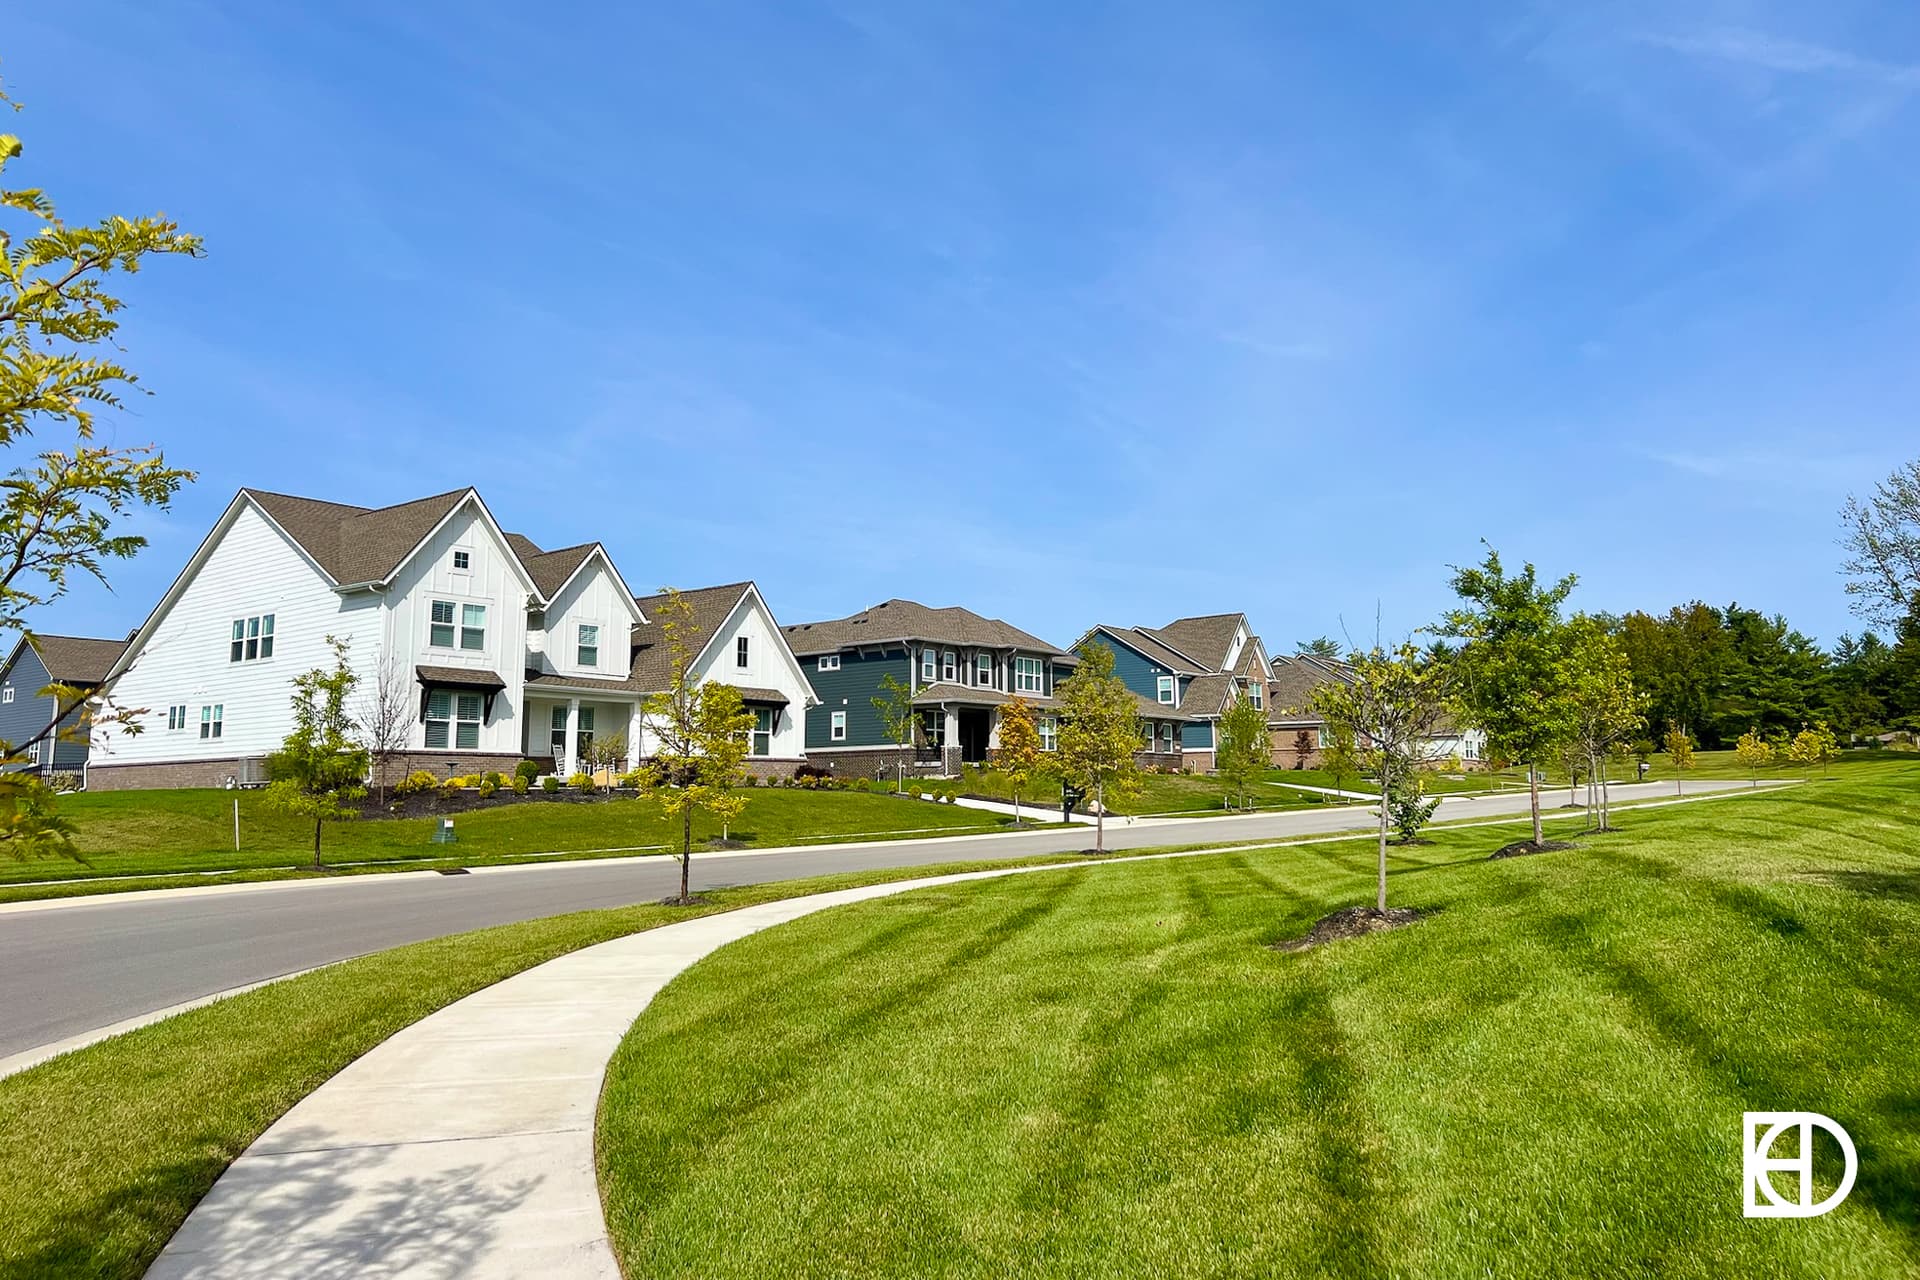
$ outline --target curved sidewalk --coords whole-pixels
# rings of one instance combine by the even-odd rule
[[[656,993],[683,970],[725,944],[820,910],[935,885],[1136,860],[1107,859],[924,877],[770,902],[656,928],[567,954],[465,997],[396,1034],[351,1064],[280,1118],[231,1165],[178,1231],[147,1274],[150,1278],[231,1277],[318,1280],[353,1277],[620,1277],[603,1222],[594,1158],[594,1122],[604,1071],[619,1042]]]

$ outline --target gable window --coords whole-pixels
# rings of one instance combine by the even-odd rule
[[[754,708],[754,723],[749,743],[749,754],[755,756],[766,756],[770,754],[774,711],[769,708]]]
[[[929,648],[922,651],[922,659],[921,676],[924,681],[930,683],[937,679],[937,658],[935,650]]]
[[[953,683],[957,678],[957,658],[954,651],[948,650],[942,654],[942,680]]]
[[[3,692],[0,692],[0,702],[11,703],[15,700],[15,690],[10,684],[5,686]]]
[[[185,729],[189,722],[188,709],[187,705],[173,705],[168,707],[168,730],[173,731]]]
[[[460,635],[460,648],[464,650],[482,651],[485,647],[486,605],[464,604],[462,608],[462,615]]]
[[[449,601],[433,600],[431,604],[431,616],[429,638],[429,644],[434,647],[450,648],[454,646],[455,636],[454,620],[455,616],[455,605]]]
[[[1170,706],[1175,704],[1176,692],[1176,682],[1175,677],[1168,675],[1160,675],[1157,680],[1157,698],[1159,703]]]
[[[1044,694],[1044,663],[1040,658],[1023,656],[1015,658],[1015,692],[1022,693]]]
[[[223,726],[223,704],[202,705],[199,735],[201,739],[218,739],[222,736]]]
[[[598,637],[599,627],[595,624],[580,624],[578,628],[577,647],[577,664],[586,667],[596,667],[598,655]]]
[[[470,569],[470,553],[465,550],[455,550],[452,554],[452,568],[457,571],[466,571]]]
[[[275,621],[274,615],[266,614],[233,620],[230,643],[230,662],[252,661],[269,659],[273,656]]]
[[[844,741],[847,736],[847,713],[843,711],[833,711],[830,718],[830,741]]]
[[[837,671],[841,669],[841,657],[837,655],[821,655],[817,661],[817,670],[824,672],[831,671]]]
[[[736,641],[736,667],[743,669],[747,668],[749,664],[750,640],[748,636],[739,636]]]
[[[991,654],[984,652],[976,654],[975,667],[976,665],[975,683],[978,687],[989,688],[994,687],[994,662]]]
[[[1057,718],[1049,716],[1037,717],[1036,723],[1042,751],[1052,752],[1057,750]]]
[[[1257,680],[1249,681],[1248,688],[1249,698],[1253,706],[1257,709],[1263,709],[1263,683]]]

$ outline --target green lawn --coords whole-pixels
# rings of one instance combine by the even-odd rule
[[[1865,765],[1785,792],[1620,814],[1627,829],[1558,854],[1487,862],[1510,828],[1459,829],[1394,857],[1393,901],[1437,913],[1408,929],[1294,955],[1268,949],[1330,910],[1370,898],[1370,849],[1347,842],[1029,875],[907,895],[813,916],[721,950],[663,991],[618,1052],[598,1117],[603,1197],[627,1274],[653,1276],[1684,1276],[1920,1276],[1920,763]],[[1742,1111],[1823,1111],[1849,1128],[1863,1163],[1850,1200],[1819,1220],[1745,1221],[1740,1214]]]
[[[799,894],[1009,863],[975,863],[876,871],[705,892],[711,905],[688,909],[650,905],[575,914],[492,928],[381,952],[230,998],[80,1050],[0,1081],[0,1278],[137,1278],[229,1163],[294,1103],[392,1033],[462,996],[565,952],[665,923]],[[1024,861],[1062,861],[1077,854]]]
[[[1227,786],[1217,777],[1198,774],[1147,774],[1142,776],[1139,796],[1109,801],[1115,813],[1135,815],[1226,813]],[[1253,788],[1254,807],[1262,810],[1299,808],[1337,801],[1276,783],[1292,783],[1312,787],[1333,787],[1331,780],[1319,771],[1271,770]],[[957,779],[914,779],[907,784],[934,795],[978,795],[1010,801],[1013,791],[1003,775],[970,767]],[[1032,804],[1037,815],[1058,814],[1060,799],[1059,782],[1033,781],[1021,797],[1023,805]],[[1368,790],[1371,786],[1351,777],[1343,780],[1345,790]]]
[[[61,812],[75,821],[85,864],[66,861],[0,862],[0,901],[44,892],[5,889],[29,881],[224,871],[280,872],[308,865],[312,827],[270,812],[255,791],[178,790],[86,793],[61,798]],[[458,843],[450,848],[430,842],[438,818],[371,819],[330,825],[325,832],[326,862],[345,868],[404,870],[449,858],[463,866],[515,860],[526,854],[658,849],[676,837],[656,805],[646,799],[622,798],[592,804],[534,801],[454,815]],[[732,838],[760,847],[843,838],[910,836],[996,830],[1009,824],[1000,815],[852,791],[813,791],[757,788],[746,791],[747,810],[729,832]],[[234,852],[232,807],[237,798],[241,814],[241,850]],[[720,834],[716,824],[697,818],[696,838]]]

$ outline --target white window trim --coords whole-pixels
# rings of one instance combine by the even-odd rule
[[[991,653],[980,652],[975,654],[974,676],[977,687],[992,689],[997,687],[994,682],[995,663]]]
[[[1174,706],[1177,695],[1177,678],[1171,675],[1161,675],[1157,677],[1156,692],[1157,701],[1162,705]]]
[[[749,636],[742,635],[736,637],[735,652],[735,663],[737,671],[748,669],[750,665],[751,646]]]
[[[598,670],[599,637],[601,629],[600,623],[576,623],[575,661],[577,666]],[[582,657],[582,652],[591,648],[594,656],[591,662]],[[586,634],[589,630],[593,633],[593,641],[590,646],[586,641]]]
[[[930,648],[922,649],[920,669],[922,680],[931,683],[938,679],[938,656],[936,650]]]
[[[847,737],[847,713],[843,711],[833,711],[830,716],[830,741],[845,741]]]
[[[471,573],[471,550],[467,548],[455,548],[452,553],[451,572],[464,573]],[[462,563],[463,557],[466,562]]]
[[[272,661],[277,633],[275,613],[266,612],[259,615],[250,615],[233,619],[228,638],[228,663],[233,664]],[[240,655],[235,656],[232,648],[237,645],[241,647]],[[249,645],[253,648],[252,654],[246,651]]]
[[[955,650],[943,650],[941,657],[941,678],[944,683],[957,683],[958,677],[958,656]]]
[[[1032,694],[1045,697],[1045,661],[1039,658],[1024,656],[1015,656],[1014,664],[1013,692],[1020,694]]]
[[[841,660],[840,655],[821,655],[817,658],[816,669],[821,672],[836,671],[841,670]]]

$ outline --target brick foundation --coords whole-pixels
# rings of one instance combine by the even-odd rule
[[[94,791],[196,788],[220,788],[226,786],[229,778],[238,779],[247,775],[241,757],[221,759],[124,764],[91,763],[86,771],[87,788]],[[253,762],[255,774],[259,773],[257,760]]]
[[[416,771],[428,772],[439,778],[479,775],[488,772],[497,772],[508,778],[512,777],[520,761],[526,757],[518,753],[495,753],[472,751],[420,751],[403,753],[394,757],[384,768],[388,786]],[[551,769],[551,759],[540,761],[543,773]]]
[[[892,747],[882,747],[810,752],[805,762],[831,770],[837,777],[854,778],[862,777],[893,779],[897,767],[905,764],[905,777],[951,776],[958,773],[960,766],[960,748],[956,745],[943,748],[941,762],[914,762],[911,753]]]

